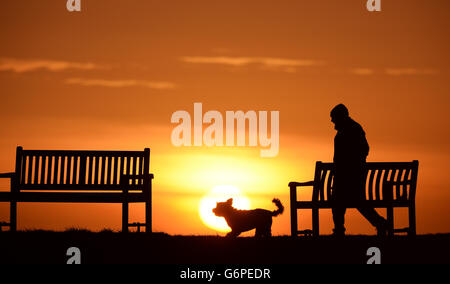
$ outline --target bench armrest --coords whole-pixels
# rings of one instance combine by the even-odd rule
[[[146,176],[144,175],[127,174],[125,174],[120,177],[123,179],[129,180],[134,179],[142,179]],[[151,179],[153,179],[154,178],[154,174],[148,174],[147,176]]]
[[[292,188],[301,187],[312,186],[314,185],[314,181],[310,181],[308,182],[291,182],[289,183],[289,187]]]
[[[9,173],[0,173],[0,178],[13,178],[15,175],[15,173],[13,172]]]
[[[295,208],[297,207],[292,204],[295,204],[297,201],[297,187],[303,187],[310,186],[314,186],[314,181],[309,181],[307,182],[291,182],[289,183],[290,191],[291,207]]]
[[[149,182],[151,183],[154,176],[153,174],[140,175],[132,174],[125,174],[120,176],[120,182],[122,186],[127,185],[125,186],[130,186],[130,182],[131,180],[133,184],[136,180],[145,180],[145,178],[148,178]]]

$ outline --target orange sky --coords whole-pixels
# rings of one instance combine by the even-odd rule
[[[331,161],[335,132],[329,118],[329,111],[335,104],[343,102],[349,107],[351,116],[364,126],[371,149],[368,161],[401,161],[420,160],[417,205],[417,233],[449,232],[450,180],[447,169],[450,139],[448,109],[450,104],[449,87],[450,44],[448,40],[450,1],[382,0],[382,13],[369,13],[365,8],[365,0],[337,1],[233,1],[200,0],[186,1],[142,1],[82,0],[82,13],[67,13],[65,0],[44,0],[40,1],[6,0],[0,4],[0,172],[13,170],[16,145],[21,145],[26,149],[152,149],[150,169],[155,174],[153,198],[154,230],[175,234],[217,234],[202,223],[198,215],[198,203],[215,185],[230,184],[237,187],[250,198],[252,207],[273,209],[272,198],[278,196],[288,208],[288,181],[312,179],[315,160]],[[228,110],[278,110],[280,114],[280,152],[276,158],[260,158],[258,148],[203,147],[177,148],[170,143],[172,112],[186,110],[193,114],[193,102],[202,102],[204,111],[217,110],[223,113]],[[75,226],[96,230],[108,227],[119,230],[121,210],[116,205],[19,204],[19,228],[62,229]],[[347,216],[349,233],[371,233],[375,232],[358,213],[351,211]],[[274,222],[273,234],[290,233],[288,211]],[[324,211],[321,224],[325,233],[332,228],[330,213]],[[130,215],[133,222],[144,217],[143,207],[138,204]],[[0,203],[0,220],[7,221],[8,206]],[[406,213],[399,209],[398,226],[406,225]]]

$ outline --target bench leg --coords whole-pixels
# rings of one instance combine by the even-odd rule
[[[10,201],[10,231],[15,232],[17,231],[17,202]]]
[[[128,231],[128,222],[129,218],[128,213],[128,202],[123,202],[122,205],[122,231],[123,233],[127,233]]]
[[[387,210],[387,219],[388,231],[388,235],[391,236],[394,234],[394,211],[393,207],[388,207]]]
[[[293,237],[297,237],[298,235],[298,227],[297,210],[296,203],[297,199],[296,192],[296,187],[291,187],[290,190],[290,195],[291,223],[291,236]]]
[[[151,199],[145,202],[145,229],[146,233],[151,233],[152,231],[152,214]]]
[[[297,210],[295,209],[293,210],[291,210],[291,236],[293,237],[297,237],[298,235],[298,225],[297,214]]]
[[[319,235],[319,210],[318,208],[314,208],[313,210],[312,208],[312,219],[313,235],[314,237],[318,237]]]
[[[409,207],[409,236],[415,236],[416,234],[416,217],[415,206],[413,205]]]

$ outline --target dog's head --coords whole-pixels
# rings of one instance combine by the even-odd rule
[[[215,215],[219,217],[224,217],[228,215],[233,209],[232,205],[233,201],[232,197],[225,202],[217,202],[216,206],[217,207],[212,210]]]

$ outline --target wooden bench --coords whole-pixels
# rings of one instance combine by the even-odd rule
[[[412,235],[416,235],[415,200],[418,170],[418,160],[410,162],[396,162],[382,163],[376,162],[366,163],[365,175],[366,174],[365,182],[366,200],[353,204],[348,204],[347,208],[357,208],[366,206],[376,208],[386,208],[387,212],[387,218],[390,234],[402,232]],[[291,235],[296,237],[300,234],[307,235],[319,236],[319,209],[328,209],[332,208],[330,198],[332,193],[334,172],[334,163],[328,163],[316,162],[314,181],[301,183],[295,182],[289,182],[290,192],[291,216]],[[394,212],[393,208],[402,207],[408,208],[409,212],[409,227],[401,229],[394,229]],[[298,230],[297,209],[312,209],[312,230]],[[313,187],[311,201],[301,201],[297,200],[297,187]]]
[[[21,147],[17,147],[15,173],[0,174],[0,177],[11,179],[11,192],[0,192],[0,201],[10,202],[10,231],[17,231],[17,202],[55,202],[78,203],[122,203],[122,231],[127,232],[129,227],[128,218],[128,203],[145,202],[146,232],[152,232],[151,213],[151,204],[152,200],[151,185],[153,177],[149,172],[150,149],[146,148],[142,151],[81,151],[49,150],[25,150]]]

